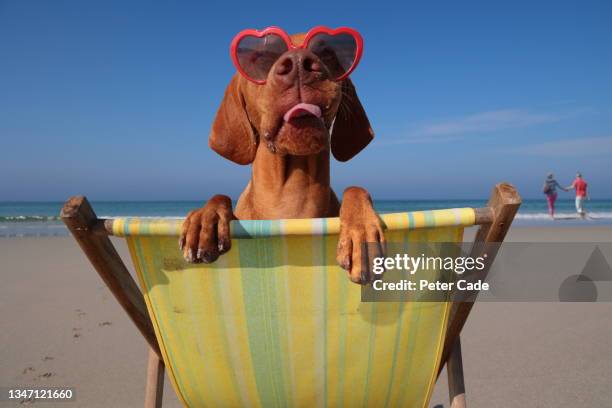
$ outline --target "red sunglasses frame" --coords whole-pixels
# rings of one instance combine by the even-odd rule
[[[241,67],[238,60],[237,53],[238,45],[243,38],[249,36],[260,38],[270,34],[275,34],[282,38],[287,46],[288,50],[301,49],[306,49],[310,41],[315,35],[323,33],[328,35],[347,34],[351,35],[355,39],[356,45],[356,51],[355,58],[350,68],[341,76],[332,80],[337,81],[341,81],[348,77],[357,66],[361,58],[363,51],[363,40],[360,34],[354,29],[347,27],[340,27],[336,29],[331,29],[325,26],[317,26],[308,31],[301,46],[296,46],[291,40],[290,36],[282,29],[276,26],[272,26],[264,29],[265,30],[247,29],[243,30],[236,35],[232,41],[230,47],[230,54],[233,62],[239,73],[250,81],[260,85],[266,84],[266,80],[257,80],[249,76]]]

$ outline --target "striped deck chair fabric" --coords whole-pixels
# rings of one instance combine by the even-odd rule
[[[166,219],[120,218],[113,221],[113,235],[126,237],[171,382],[182,403],[190,407],[285,407],[290,406],[321,407],[326,406],[427,407],[434,386],[444,342],[450,302],[423,302],[371,303],[361,302],[361,287],[350,282],[345,271],[337,266],[335,259],[339,219],[323,219],[232,222],[232,249],[213,264],[189,264],[184,261],[177,242],[182,220]],[[387,241],[408,245],[415,242],[462,242],[464,228],[475,223],[474,209],[469,208],[383,215]]]

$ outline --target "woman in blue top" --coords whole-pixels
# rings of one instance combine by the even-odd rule
[[[554,221],[554,216],[555,210],[554,206],[557,198],[557,193],[556,189],[557,187],[564,191],[568,191],[558,183],[554,177],[553,173],[548,173],[547,177],[544,183],[543,191],[546,196],[548,207],[549,214]]]

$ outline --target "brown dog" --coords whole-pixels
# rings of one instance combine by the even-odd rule
[[[179,245],[187,261],[211,263],[231,247],[229,223],[234,219],[268,219],[329,217],[340,216],[341,228],[337,252],[337,260],[341,267],[348,270],[351,281],[364,284],[370,280],[362,258],[365,243],[378,243],[378,250],[382,250],[384,237],[380,220],[373,208],[371,199],[367,191],[358,187],[349,187],[344,192],[341,206],[330,186],[330,150],[336,159],[343,162],[352,158],[372,140],[374,135],[365,112],[349,79],[339,82],[331,81],[317,56],[305,48],[286,51],[276,62],[269,73],[265,85],[258,85],[237,74],[231,80],[213,124],[209,139],[210,147],[225,158],[242,165],[252,164],[252,177],[238,201],[234,213],[230,197],[215,194],[204,207],[190,212],[183,225]],[[291,37],[294,44],[301,44],[305,36],[295,35]],[[300,106],[317,107],[310,112]]]

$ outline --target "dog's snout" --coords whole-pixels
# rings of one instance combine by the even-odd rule
[[[299,76],[301,82],[306,83],[316,80],[321,80],[324,73],[321,62],[314,54],[307,50],[294,50],[286,53],[276,62],[274,72],[276,78],[286,83],[294,83]]]

